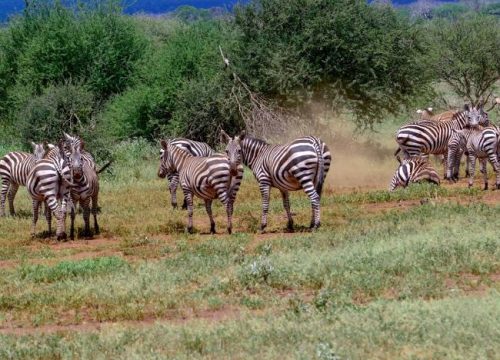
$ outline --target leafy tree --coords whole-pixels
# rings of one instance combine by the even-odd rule
[[[397,113],[403,105],[411,103],[418,94],[426,90],[429,80],[424,57],[426,50],[417,27],[410,24],[408,19],[398,15],[391,6],[369,6],[364,0],[254,0],[249,5],[237,7],[235,25],[242,34],[236,51],[240,75],[256,90],[267,95],[290,98],[300,102],[318,94],[328,97],[338,107],[351,109],[361,124],[368,125],[380,120],[388,113]]]
[[[453,3],[449,4],[444,4],[438,7],[432,8],[432,18],[446,18],[451,19],[456,18],[468,12],[469,8],[462,4],[458,4]]]
[[[437,77],[449,84],[458,95],[465,97],[470,101],[476,101],[481,97],[488,97],[491,93],[493,86],[500,78],[500,21],[493,17],[480,14],[472,15],[449,21],[441,20],[434,22],[430,28],[432,39],[434,44],[432,53],[434,58],[434,67]]]

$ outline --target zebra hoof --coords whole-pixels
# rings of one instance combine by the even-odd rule
[[[57,240],[60,241],[66,241],[67,239],[67,235],[64,231],[63,233],[57,235]]]
[[[176,203],[174,204],[173,202],[171,205],[174,210],[176,210],[178,207]]]
[[[193,232],[193,228],[191,227],[189,227],[186,229],[189,234],[192,234]]]
[[[500,190],[500,184],[496,184],[496,189],[499,190]]]
[[[231,235],[232,233],[232,228],[227,228],[228,234]]]
[[[483,191],[484,190],[488,190],[489,187],[488,184],[485,184]]]

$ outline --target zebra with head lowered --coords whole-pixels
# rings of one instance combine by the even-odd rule
[[[72,182],[72,176],[81,174],[82,170],[82,159],[78,148],[72,149],[68,156],[61,140],[56,148],[52,149],[42,160],[38,161],[29,174],[27,184],[28,191],[32,198],[33,213],[32,236],[35,235],[36,226],[40,204],[44,201],[48,208],[46,214],[49,236],[51,232],[51,216],[53,212],[57,220],[57,224],[56,235],[58,240],[66,240],[65,221],[68,202],[71,207],[70,191],[70,187],[75,186]]]
[[[402,126],[397,132],[396,137],[399,147],[395,153],[396,156],[402,150],[405,159],[416,156],[427,156],[430,154],[441,155],[445,155],[445,172],[444,176],[446,177],[448,143],[453,131],[463,129],[466,125],[475,126],[478,124],[487,126],[489,123],[487,115],[483,110],[482,105],[475,107],[470,107],[466,104],[463,111],[455,113],[450,121],[442,121],[438,122],[432,121],[419,121]]]
[[[202,157],[208,157],[214,154],[215,152],[208,144],[187,139],[183,138],[176,138],[169,141],[171,145],[176,146],[188,152],[193,156]],[[177,199],[176,195],[177,189],[179,182],[179,174],[175,171],[171,172],[167,172],[166,176],[168,180],[169,184],[169,189],[171,196],[171,204],[174,209],[178,208],[177,207]],[[186,209],[187,207],[186,199],[184,199],[182,209]],[[163,155],[164,150],[163,147],[160,151],[160,157],[164,156]]]
[[[496,174],[496,188],[500,190],[500,165],[499,161],[500,141],[500,132],[496,125],[484,128],[480,127],[468,127],[461,130],[455,130],[449,142],[448,157],[448,167],[447,174],[450,178],[458,167],[462,153],[467,153],[467,160],[470,170],[468,184],[472,188],[475,174],[475,165],[476,159],[480,159],[484,182],[484,190],[488,190],[487,160],[489,160]]]
[[[6,198],[8,195],[9,204],[9,208],[11,216],[15,216],[14,201],[15,197],[20,185],[25,186],[27,182],[29,173],[36,163],[44,157],[47,151],[45,147],[54,145],[40,144],[31,143],[33,149],[33,153],[19,152],[10,152],[0,159],[0,177],[2,186],[0,192],[0,216],[5,216],[5,206]]]
[[[389,191],[394,191],[398,186],[407,187],[411,183],[426,181],[439,185],[440,181],[438,174],[427,159],[422,157],[411,157],[411,158],[402,160],[392,179],[389,187]]]
[[[205,203],[206,210],[210,220],[210,232],[215,234],[215,223],[212,214],[212,203],[213,199],[217,198],[225,205],[228,221],[227,230],[230,235],[232,232],[232,221],[233,207],[236,195],[239,189],[243,175],[243,167],[239,165],[232,168],[227,158],[221,154],[217,154],[207,157],[196,157],[167,141],[161,140],[162,151],[163,149],[158,175],[159,177],[164,178],[169,172],[178,174],[180,185],[184,193],[188,211],[188,232],[191,233],[193,229],[193,196],[195,195],[203,199]]]
[[[310,228],[315,229],[320,226],[320,202],[323,185],[331,163],[331,154],[326,144],[317,137],[309,136],[296,139],[287,144],[281,145],[271,145],[262,140],[247,136],[244,131],[238,136],[231,138],[223,130],[220,135],[227,144],[226,152],[232,166],[238,165],[242,162],[252,170],[258,182],[262,198],[262,208],[261,231],[266,228],[269,207],[270,187],[277,187],[281,193],[284,207],[288,218],[287,229],[293,231],[293,220],[290,209],[289,192],[303,189],[310,199],[312,206],[312,218]]]
[[[82,169],[81,173],[72,175],[73,185],[70,190],[72,205],[70,215],[71,220],[70,227],[70,238],[74,240],[74,234],[75,208],[77,203],[80,203],[83,214],[84,225],[83,236],[90,236],[90,212],[92,211],[94,222],[94,233],[98,235],[100,231],[97,219],[99,187],[98,172],[92,155],[84,149],[84,141],[80,138],[76,136],[71,136],[65,133],[65,150],[68,155],[78,150],[82,155]],[[89,206],[92,200],[92,208]]]

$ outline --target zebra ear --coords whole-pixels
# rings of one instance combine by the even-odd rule
[[[246,131],[244,130],[242,130],[239,136],[239,140],[241,141],[245,139],[244,138],[246,137]]]
[[[36,144],[32,141],[30,143],[34,150],[36,148]]]
[[[161,140],[160,143],[163,149],[166,150],[167,150],[168,144],[165,140]]]
[[[64,136],[67,141],[71,141],[72,139],[72,137],[68,134],[64,132]]]
[[[416,112],[418,114],[422,114],[423,112],[423,110],[419,109],[417,109]]]
[[[85,143],[82,139],[80,145],[80,150],[84,150],[85,144]]]
[[[432,112],[433,108],[431,107],[429,107],[426,109],[430,112]]]
[[[49,143],[46,145],[49,150],[51,150],[55,148],[55,145],[54,145],[50,143]]]
[[[224,144],[230,143],[228,142],[231,141],[231,137],[223,130],[221,128],[220,137],[220,142]]]
[[[464,105],[464,110],[468,112],[470,110],[469,105],[470,104],[466,103]]]

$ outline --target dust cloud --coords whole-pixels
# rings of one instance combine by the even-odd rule
[[[324,106],[316,104],[308,113],[300,118],[300,123],[293,126],[288,126],[288,131],[272,139],[273,142],[286,142],[300,136],[313,135],[320,137],[330,148],[332,155],[332,164],[326,180],[327,187],[334,191],[345,191],[349,189],[387,189],[398,164],[393,154],[397,147],[395,140],[395,131],[399,128],[397,124],[385,124],[379,129],[361,131],[357,130],[353,122],[346,117],[326,110]]]

